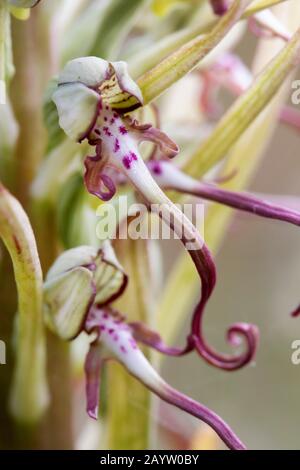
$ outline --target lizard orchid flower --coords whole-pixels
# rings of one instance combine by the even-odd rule
[[[111,63],[95,57],[88,57],[70,61],[59,76],[58,88],[54,93],[53,98],[58,110],[60,126],[70,138],[82,142],[85,138],[95,149],[96,156],[90,156],[85,159],[85,183],[88,191],[103,200],[108,200],[115,194],[115,186],[107,171],[111,167],[129,180],[148,205],[152,207],[165,222],[169,224],[191,256],[201,280],[202,290],[200,299],[193,316],[191,330],[184,348],[170,348],[165,345],[157,334],[153,335],[146,327],[140,328],[136,325],[136,334],[146,342],[160,351],[170,355],[182,355],[196,349],[205,360],[212,365],[228,370],[238,369],[251,361],[256,351],[257,331],[255,326],[237,322],[229,329],[228,338],[231,345],[237,345],[237,336],[244,337],[247,350],[239,355],[223,355],[212,349],[205,341],[201,331],[202,318],[206,304],[212,293],[216,280],[216,271],[212,256],[196,228],[177,206],[172,203],[161,189],[152,176],[140,153],[138,145],[141,141],[148,140],[156,144],[164,157],[174,157],[179,149],[164,133],[147,124],[143,125],[123,115],[142,104],[142,96],[138,87],[128,74],[126,64],[122,62]],[[157,209],[163,205],[164,210]]]
[[[81,246],[64,252],[56,261],[48,273],[44,288],[44,312],[47,324],[55,334],[65,340],[71,340],[84,331],[90,336],[90,346],[85,363],[87,412],[90,417],[97,419],[100,388],[101,372],[103,367],[108,360],[114,359],[124,366],[128,372],[164,401],[183,410],[210,425],[230,449],[245,450],[244,445],[225,422],[216,414],[201,404],[191,399],[173,388],[164,381],[152,366],[138,346],[131,325],[127,324],[124,317],[110,307],[110,303],[122,294],[128,278],[118,263],[108,242],[107,241],[99,251],[89,246]]]

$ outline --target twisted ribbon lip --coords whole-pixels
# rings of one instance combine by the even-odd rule
[[[86,330],[89,334],[94,332],[97,335],[90,344],[90,349],[85,362],[87,405],[87,413],[92,419],[97,419],[98,415],[98,407],[100,387],[101,371],[104,364],[108,361],[113,359],[123,365],[131,375],[164,401],[186,412],[203,421],[213,428],[229,449],[238,450],[246,450],[245,446],[223,419],[207,407],[199,403],[173,388],[160,377],[143,354],[137,347],[133,339],[131,325],[125,323],[125,319],[117,311],[110,308],[100,310],[96,308],[91,313],[90,319],[87,320],[86,326]],[[127,337],[127,347],[116,348],[116,342],[123,341],[123,345]],[[101,318],[109,322],[108,325],[103,324]],[[128,347],[132,349],[130,353]],[[113,348],[111,351],[111,344]]]

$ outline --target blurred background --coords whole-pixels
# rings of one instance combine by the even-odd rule
[[[300,449],[299,425],[300,411],[298,406],[300,385],[300,365],[292,365],[292,342],[300,338],[300,319],[291,318],[290,313],[300,302],[300,233],[298,227],[236,212],[216,256],[218,279],[217,286],[205,312],[205,331],[209,343],[219,351],[229,351],[224,336],[230,324],[237,322],[255,323],[260,329],[260,341],[255,363],[239,371],[227,372],[210,367],[194,353],[178,359],[166,358],[161,361],[162,375],[171,385],[217,412],[251,449]],[[117,15],[113,28],[95,20],[90,29],[102,31],[95,44],[87,44],[78,33],[88,26],[90,16],[80,10],[72,24],[66,14],[60,23],[60,15],[53,11],[53,0],[43,0],[41,9],[33,12],[28,29],[33,28],[35,40],[43,36],[43,23],[37,20],[49,21],[49,54],[52,58],[46,66],[43,62],[44,52],[40,47],[38,66],[41,78],[40,108],[49,78],[60,69],[66,58],[78,57],[91,50],[106,58],[127,60],[135,78],[147,64],[143,63],[143,56],[151,46],[171,33],[201,21],[200,8],[207,0],[181,0],[175,8],[166,12],[159,7],[168,2],[146,1],[144,9],[127,24],[125,34],[115,47],[114,36],[119,27]],[[198,69],[177,84],[156,102],[162,127],[183,149],[177,160],[182,161],[212,132],[217,120],[207,120],[200,105],[201,77]],[[279,124],[248,189],[260,194],[292,196],[296,208],[300,210],[300,158],[299,153],[300,135],[298,131],[283,124]],[[195,419],[153,398],[151,416],[157,426],[153,426],[151,444],[154,449],[194,448],[219,449],[224,448],[214,433]],[[84,384],[82,368],[86,345],[74,346],[72,370],[68,379],[74,395],[73,426],[76,431],[76,448],[84,449],[97,448],[105,442],[105,421],[97,423],[86,418],[84,407]],[[245,23],[237,27],[231,38],[229,49],[236,52],[248,66],[252,63],[258,39],[247,30]],[[160,244],[163,260],[160,287],[164,287],[168,275],[172,270],[177,257],[183,253],[181,243],[165,241]],[[65,412],[70,417],[71,400],[68,388],[60,401],[61,409],[54,410],[53,430],[59,420],[58,415]],[[55,361],[60,365],[60,355],[51,355],[54,388],[59,389],[64,363],[56,376]],[[189,320],[188,315],[174,339],[177,344],[183,344],[188,330]],[[218,98],[224,113],[235,99],[222,90]],[[64,436],[64,430],[57,429],[56,443],[60,441],[62,446],[69,445],[69,436]],[[105,0],[86,0],[85,5],[94,7],[102,2],[103,8],[110,3]],[[0,434],[6,446],[5,431],[0,424]],[[135,408],[135,396],[129,394],[130,405]],[[48,422],[45,433],[52,429]],[[9,380],[5,378],[3,382],[7,388]],[[68,34],[61,34],[64,25]],[[193,300],[196,306],[199,291]],[[180,297],[180,292],[174,292],[174,297]],[[11,320],[5,320],[10,323],[8,330],[12,330]],[[131,3],[126,0],[124,10]],[[300,70],[294,77],[300,79]],[[289,105],[291,93],[287,93]],[[141,408],[140,413],[149,413]],[[18,32],[15,19],[14,28]]]

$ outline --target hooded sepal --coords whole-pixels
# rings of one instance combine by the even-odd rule
[[[68,340],[75,338],[79,333],[85,329],[85,324],[89,311],[94,303],[100,306],[105,305],[120,296],[127,284],[127,277],[115,256],[109,242],[107,240],[99,250],[89,246],[82,246],[68,250],[59,257],[48,272],[44,288],[44,313],[46,322],[50,329],[63,339]]]
[[[76,267],[52,280],[47,281],[44,286],[44,310],[45,320],[49,328],[63,339],[68,340],[75,338],[81,331],[87,314],[95,298],[95,286],[93,282],[93,274],[89,269],[82,267]]]
[[[70,138],[81,141],[88,135],[95,123],[102,105],[106,105],[115,110],[122,112],[129,111],[141,105],[143,100],[141,92],[138,86],[130,76],[125,62],[111,62],[95,57],[85,57],[72,60],[67,63],[60,75],[58,81],[58,89],[53,93],[53,98],[58,110],[60,126]]]

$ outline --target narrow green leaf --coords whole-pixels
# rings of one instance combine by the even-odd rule
[[[192,157],[185,168],[186,172],[198,178],[204,174],[218,162],[225,157],[228,151],[237,141],[242,134],[250,125],[263,109],[271,100],[290,73],[300,63],[300,28],[289,42],[265,68],[258,76],[251,87],[242,96],[238,98],[234,104],[219,122],[211,135],[204,143],[199,150]]]

